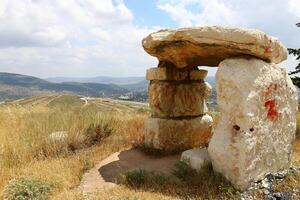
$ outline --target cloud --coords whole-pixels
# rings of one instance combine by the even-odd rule
[[[300,0],[263,0],[255,1],[233,0],[158,0],[157,7],[168,14],[180,27],[185,26],[221,25],[224,26],[233,26],[258,29],[263,31],[270,35],[277,37],[288,47],[293,48],[300,48],[300,42],[299,38],[300,34],[300,29],[295,26],[296,22],[300,22]],[[289,56],[289,60],[283,64],[290,70],[294,68],[295,61],[294,57]]]
[[[106,75],[115,76],[144,75],[147,68],[154,67],[157,63],[156,59],[145,53],[141,45],[142,38],[161,27],[142,27],[135,25],[137,18],[142,16],[136,16],[126,5],[126,0],[19,0],[0,0],[0,71],[16,72],[44,77],[55,76],[89,76]],[[157,8],[168,15],[179,27],[188,26],[221,25],[234,26],[259,29],[277,37],[288,47],[300,47],[300,29],[294,25],[300,21],[300,9],[299,0],[265,0],[255,1],[233,0],[157,0],[152,3],[157,3]],[[287,65],[293,65],[294,61],[289,61]],[[160,21],[153,16],[159,26]]]
[[[214,25],[218,24],[231,25],[243,24],[243,22],[239,15],[229,6],[223,2],[218,0],[183,0],[179,1],[169,0],[162,0],[158,3],[157,7],[162,10],[168,13],[174,21],[175,21],[181,26],[190,26],[195,25],[199,26],[204,25]],[[194,11],[191,11],[190,8],[194,8]]]
[[[134,17],[130,10],[120,1],[117,3],[111,0],[101,0],[103,1],[91,0],[80,1],[72,0],[46,0],[42,1],[38,0],[2,0],[0,3],[0,39],[0,46],[32,46],[45,47],[49,46],[62,45],[68,41],[76,40],[83,36],[89,37],[92,35],[88,35],[88,31],[95,28],[106,29],[111,29],[118,25],[123,26],[123,24],[128,25],[132,23]]]
[[[68,76],[127,75],[143,75],[146,68],[155,63],[155,59],[145,54],[141,46],[141,39],[154,30],[150,28],[138,27],[134,24],[134,15],[126,6],[122,0],[41,0],[1,0],[0,5],[0,71],[6,71],[36,75],[44,77],[53,76]]]
[[[289,7],[289,11],[293,13],[299,17],[300,19],[300,1],[298,0],[289,0],[288,3]]]

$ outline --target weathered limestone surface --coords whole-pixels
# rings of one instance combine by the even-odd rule
[[[208,71],[206,70],[194,70],[190,71],[184,70],[177,70],[173,68],[161,67],[159,68],[151,68],[147,70],[146,75],[146,79],[151,81],[152,80],[172,81],[193,80],[203,80],[207,75]]]
[[[267,35],[260,31],[252,29],[247,29],[233,28],[213,26],[214,27],[183,28],[175,30],[167,29],[153,33],[143,39],[142,43],[145,50],[147,52],[151,55],[157,57],[161,61],[166,61],[174,64],[178,68],[192,68],[196,66],[217,66],[223,60],[227,58],[241,56],[254,56],[273,63],[279,63],[287,58],[287,50],[278,39]]]
[[[146,75],[146,79],[151,81],[152,80],[172,80],[176,81],[187,80],[189,76],[189,72],[187,71],[181,71],[175,70],[171,68],[163,67],[159,67],[161,68],[151,68],[147,70]]]
[[[203,82],[199,82],[177,83],[172,82],[152,81],[149,86],[148,90],[149,94],[149,101],[151,113],[153,117],[171,117],[194,116],[198,116],[207,113],[208,109],[206,105],[206,100],[211,93],[211,86],[207,83]]]
[[[145,144],[154,148],[163,150],[168,151],[177,151],[189,149],[195,147],[206,146],[211,138],[212,122],[212,118],[208,115],[203,115],[205,116],[189,119],[185,119],[175,120],[171,119],[151,118],[147,119],[145,123]]]
[[[207,76],[208,72],[207,70],[194,70],[190,72],[190,79],[193,80],[201,80],[205,78]]]
[[[195,148],[197,149],[192,149],[184,151],[181,156],[181,161],[182,161],[188,164],[191,168],[197,170],[195,171],[200,171],[206,165],[210,165],[211,163],[211,161],[208,153],[207,148]]]
[[[297,92],[286,71],[275,64],[271,64],[255,58],[249,59],[236,58],[234,59],[227,59],[220,63],[216,76],[217,98],[218,104],[221,114],[221,118],[219,123],[215,130],[208,149],[214,170],[221,173],[233,183],[238,189],[244,189],[248,187],[251,181],[256,181],[264,177],[265,173],[274,173],[280,170],[288,168],[290,164],[292,147],[292,142],[295,136],[296,124],[295,118],[298,104],[297,97]]]

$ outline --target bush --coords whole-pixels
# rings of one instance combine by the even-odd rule
[[[139,187],[146,182],[146,176],[147,172],[145,170],[139,169],[140,170],[136,170],[130,171],[126,173],[122,176],[122,183],[133,187]]]
[[[141,169],[137,170],[130,171],[124,174],[121,178],[121,183],[128,185],[132,187],[140,187],[143,185],[161,185],[167,182],[169,177],[167,177],[164,173],[152,171],[149,172]]]
[[[49,196],[51,187],[51,185],[45,182],[43,182],[37,179],[29,177],[20,177],[12,180],[7,185],[4,190],[4,194],[7,200],[47,200]]]
[[[197,171],[191,168],[189,165],[182,161],[178,161],[177,163],[176,161],[174,168],[172,172],[173,175],[182,180],[185,181],[189,180],[190,178],[195,176],[197,175]]]

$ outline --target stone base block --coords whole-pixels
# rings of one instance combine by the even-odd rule
[[[207,146],[212,134],[212,124],[213,122],[212,117],[206,114],[204,116],[191,119],[185,119],[177,120],[171,119],[151,118],[147,119],[145,123],[145,144],[150,147],[161,150],[172,152],[176,151],[180,151],[197,147],[202,147]]]
[[[206,165],[210,165],[211,163],[211,161],[208,153],[207,148],[198,148],[196,149],[191,149],[183,152],[181,156],[181,161],[186,163],[193,169],[197,171],[199,171]]]
[[[153,117],[159,117],[163,118],[168,117],[194,116],[198,116],[203,114],[208,111],[206,104],[206,99],[211,93],[211,88],[208,83],[202,82],[183,83],[163,82],[158,81],[152,82],[149,86],[149,101],[151,113]]]

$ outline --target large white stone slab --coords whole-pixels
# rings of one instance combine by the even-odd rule
[[[271,64],[255,58],[250,59],[235,58],[231,59],[227,59],[220,63],[216,76],[217,98],[218,105],[221,113],[221,119],[215,130],[208,149],[214,170],[221,173],[234,184],[235,187],[243,190],[247,188],[251,181],[256,181],[264,177],[265,173],[273,173],[289,167],[291,159],[292,147],[292,141],[294,140],[296,128],[296,115],[298,104],[297,95],[297,91],[286,71],[275,64]]]

